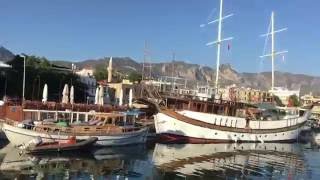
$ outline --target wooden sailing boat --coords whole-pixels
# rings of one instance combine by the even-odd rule
[[[203,102],[194,100],[185,99],[175,101],[174,111],[163,107],[155,116],[155,125],[156,131],[162,140],[167,142],[196,143],[236,142],[272,142],[295,141],[297,138],[301,129],[310,115],[310,111],[300,112],[296,109],[283,109],[286,113],[291,115],[273,119],[267,118],[257,109],[251,109],[249,105],[241,103],[219,100],[215,100],[211,102]],[[206,45],[217,44],[217,69],[215,87],[218,93],[218,87],[220,52],[221,43],[232,38],[221,39],[222,20],[233,15],[222,16],[223,0],[220,0],[220,8],[219,19],[211,22],[218,22],[218,40]],[[283,30],[274,31],[274,12],[271,16],[272,30],[267,35],[272,34],[272,54],[264,56],[271,56],[273,63],[275,55],[283,53],[274,51],[274,34]],[[274,79],[272,77],[272,88],[273,90]],[[274,69],[272,75],[274,76]]]

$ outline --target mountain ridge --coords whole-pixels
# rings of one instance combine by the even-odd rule
[[[215,76],[215,70],[211,67],[188,63],[184,61],[175,61],[173,62],[164,62],[152,63],[152,74],[155,76],[172,76],[184,78],[194,83],[198,82],[214,84]],[[256,88],[254,89],[268,90],[271,86],[271,72],[263,72],[259,73],[247,72],[239,72],[234,69],[231,64],[220,64],[220,73],[219,82],[221,86],[235,84],[238,86]],[[312,92],[317,95],[320,95],[320,77],[303,74],[296,74],[288,72],[275,71],[275,78],[276,76],[275,86],[287,87],[289,89],[300,89],[302,94]],[[128,73],[133,70],[138,72],[142,72],[142,64],[129,57],[113,57],[113,68],[123,73]],[[98,59],[93,59],[76,62],[73,62],[80,68],[91,66],[93,68],[100,66],[107,66],[109,61],[109,57]],[[63,62],[68,63],[70,68],[72,62]],[[51,62],[55,63],[57,62],[53,61]]]
[[[171,76],[184,78],[193,83],[200,83],[206,84],[207,82],[213,85],[216,71],[213,68],[192,63],[188,63],[180,60],[180,61],[152,63],[152,74],[157,77],[162,76]],[[270,89],[271,83],[271,72],[262,72],[258,73],[250,72],[239,72],[234,69],[231,64],[220,64],[220,73],[219,82],[222,87],[228,85],[235,84],[244,87],[249,87],[257,89],[266,90]],[[286,87],[290,89],[300,89],[302,94],[312,92],[316,95],[320,95],[320,77],[303,74],[296,74],[289,72],[276,71],[275,74],[276,79],[275,86],[279,86]],[[133,71],[140,72],[142,71],[142,64],[129,57],[113,57],[113,68],[124,74],[127,74]],[[69,67],[70,69],[72,64],[76,64],[79,69],[86,67],[91,67],[94,69],[99,66],[107,66],[109,61],[109,57],[106,57],[98,59],[89,59],[81,61],[73,62],[61,60],[57,61],[51,61],[54,65]],[[7,61],[13,59],[15,55],[7,49],[3,47],[0,47],[0,60]]]
[[[13,53],[4,47],[2,46],[0,46],[0,61],[5,62],[12,60],[15,56]]]

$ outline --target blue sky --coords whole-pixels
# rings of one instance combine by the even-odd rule
[[[176,59],[208,66],[215,67],[216,57],[216,47],[206,47],[206,43],[216,39],[217,29],[217,24],[210,25],[200,29],[200,25],[214,19],[218,16],[218,10],[219,0],[131,0],[33,0],[24,1],[18,0],[0,0],[0,43],[15,53],[24,53],[42,56],[55,60],[70,60],[75,61],[112,56],[131,57],[139,61],[143,58],[144,40],[148,41],[153,61],[157,62],[171,60],[172,52],[176,52]],[[256,72],[267,71],[271,69],[270,61],[266,59],[262,61],[259,57],[262,53],[265,39],[258,36],[267,32],[271,11],[275,11],[276,28],[289,27],[288,31],[276,35],[276,50],[290,50],[282,62],[282,57],[277,57],[276,69],[282,71],[310,74],[320,76],[319,68],[320,32],[319,10],[320,2],[316,0],[224,0],[224,14],[234,13],[235,15],[223,23],[223,37],[231,36],[235,38],[230,42],[231,50],[227,50],[227,42],[222,47],[222,63],[231,63],[234,68],[241,72]]]

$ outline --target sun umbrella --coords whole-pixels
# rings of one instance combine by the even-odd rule
[[[70,103],[73,104],[74,104],[74,86],[71,86],[70,91]]]
[[[99,94],[99,103],[100,105],[104,105],[104,90],[102,86],[103,85],[100,85]]]
[[[132,107],[132,103],[133,95],[132,89],[130,89],[129,94],[129,107]]]
[[[99,87],[96,88],[95,99],[95,104],[99,104]]]
[[[62,103],[67,104],[69,101],[68,94],[69,96],[69,91],[68,84],[65,84],[62,94],[63,95],[62,99]]]
[[[43,95],[42,102],[45,103],[47,102],[48,96],[48,88],[47,84],[45,84],[43,90]]]
[[[120,91],[119,102],[119,106],[122,106],[123,104],[123,91],[121,87]]]

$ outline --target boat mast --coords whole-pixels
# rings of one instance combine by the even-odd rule
[[[219,86],[218,82],[219,78],[219,69],[220,65],[221,47],[221,42],[233,39],[232,37],[227,38],[223,39],[222,38],[222,23],[223,19],[225,19],[229,17],[233,16],[233,14],[229,14],[229,15],[223,17],[223,0],[220,0],[220,7],[219,14],[219,18],[215,20],[208,23],[208,24],[212,24],[213,23],[218,22],[218,33],[217,40],[212,42],[210,42],[206,44],[207,46],[215,44],[217,44],[217,52],[216,69],[215,86],[215,94],[218,94],[218,90]]]
[[[272,68],[272,78],[271,89],[273,92],[274,88],[274,61],[275,57],[274,52],[275,54],[274,45],[274,13],[272,10],[271,19],[271,52]]]
[[[260,56],[261,58],[271,56],[272,70],[272,77],[271,88],[271,92],[275,91],[274,90],[274,84],[275,86],[274,79],[275,76],[274,71],[274,66],[275,56],[278,55],[283,54],[288,52],[287,50],[285,51],[276,52],[275,49],[275,33],[276,33],[287,30],[287,28],[283,28],[275,31],[274,28],[274,13],[272,10],[271,17],[271,31],[265,34],[261,35],[262,36],[266,36],[271,35],[271,54],[267,54],[267,55]]]
[[[218,33],[217,42],[218,40],[217,47],[217,53],[216,70],[216,74],[215,83],[216,95],[218,92],[218,85],[219,73],[220,61],[221,45],[221,37],[222,21],[223,0],[220,0],[220,7],[219,18],[218,29]]]

